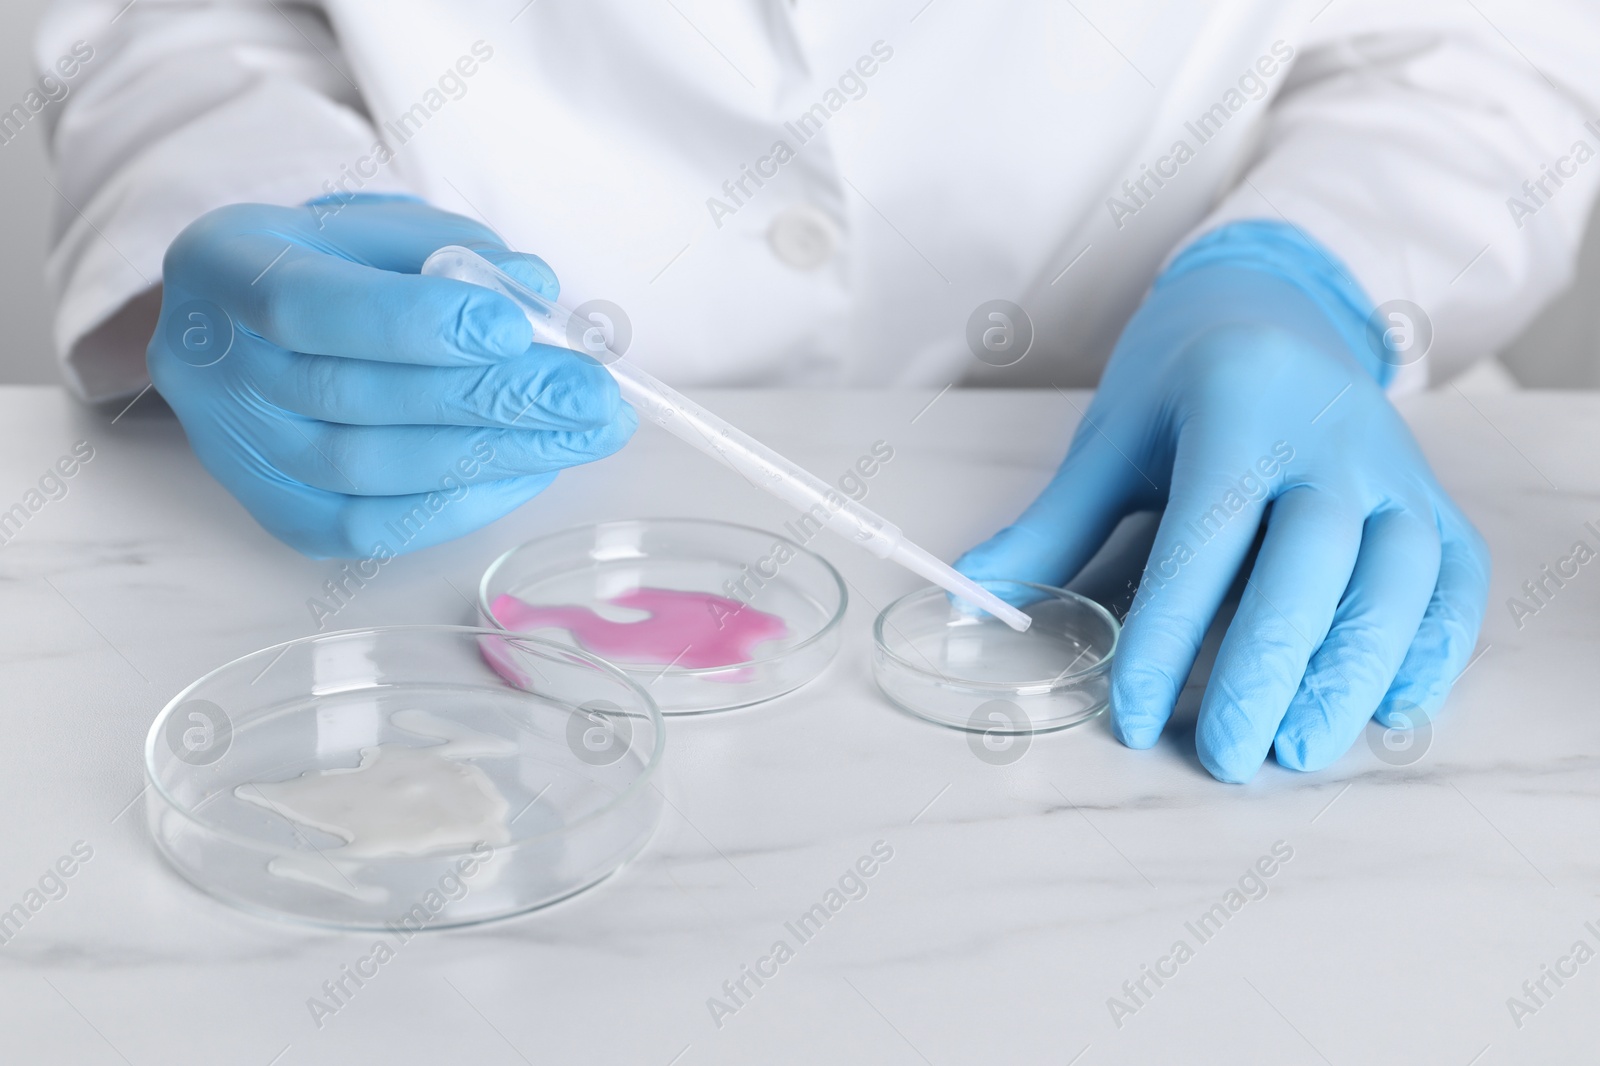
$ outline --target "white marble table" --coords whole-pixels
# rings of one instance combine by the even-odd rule
[[[640,859],[594,891],[525,918],[416,937],[318,1029],[306,1002],[374,941],[238,915],[181,882],[156,856],[143,827],[141,745],[154,714],[181,686],[225,659],[314,630],[305,604],[335,567],[302,559],[269,538],[201,471],[172,418],[148,397],[115,423],[49,389],[0,389],[0,511],[17,502],[80,439],[95,455],[0,551],[3,716],[0,911],[20,901],[61,858],[74,873],[0,949],[0,1062],[24,1064],[641,1063],[1081,1063],[1545,1063],[1595,1061],[1600,1043],[1600,960],[1560,962],[1580,939],[1600,951],[1599,566],[1586,567],[1518,630],[1505,601],[1600,521],[1600,397],[1544,393],[1469,400],[1452,390],[1405,405],[1439,473],[1493,545],[1497,576],[1480,651],[1419,762],[1390,766],[1363,742],[1327,772],[1303,776],[1268,765],[1244,788],[1214,783],[1194,759],[1191,730],[1176,728],[1148,753],[1119,747],[1102,722],[1036,739],[1020,761],[999,767],[974,758],[964,736],[893,712],[871,687],[867,635],[875,609],[914,581],[843,544],[818,542],[854,586],[843,654],[817,683],[764,708],[669,724],[664,823]],[[1047,478],[1078,416],[1059,393],[953,393],[924,410],[930,394],[707,393],[714,405],[820,472],[841,471],[880,437],[897,450],[867,498],[930,548],[950,556],[1008,518]],[[391,563],[339,618],[350,625],[470,620],[467,594],[485,563],[522,538],[578,521],[655,514],[712,515],[776,526],[783,510],[663,436],[644,434],[620,456],[564,478],[541,500],[473,537]],[[707,1005],[879,840],[894,852],[855,899],[718,1028]],[[1293,854],[1204,942],[1190,927],[1277,846]],[[1555,965],[1577,972],[1532,1000],[1521,986]],[[1161,963],[1182,939],[1193,957]],[[1113,1019],[1111,996],[1139,1009]],[[1512,995],[1538,1010],[1511,1015]]]

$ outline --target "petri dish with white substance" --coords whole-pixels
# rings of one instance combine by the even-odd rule
[[[848,598],[844,582],[832,565],[802,544],[822,528],[802,517],[789,526],[795,537],[720,521],[660,518],[610,521],[568,529],[528,542],[504,554],[487,569],[480,583],[477,606],[481,624],[567,643],[609,661],[643,686],[666,715],[705,713],[749,706],[786,694],[816,677],[836,654]]]
[[[1063,589],[1023,582],[983,581],[983,585],[1033,618],[1029,629],[1019,633],[993,617],[955,603],[943,589],[928,587],[901,598],[882,610],[874,625],[873,674],[880,689],[897,707],[930,721],[975,733],[1009,735],[1050,731],[1082,723],[1100,714],[1109,704],[1110,672],[1120,628],[1116,618],[1093,600]]]
[[[644,848],[659,819],[663,798],[651,780],[662,758],[664,734],[660,713],[647,693],[608,663],[565,645],[467,626],[402,626],[319,634],[253,653],[214,670],[178,694],[157,717],[146,742],[148,825],[159,850],[182,876],[219,899],[249,911],[334,926],[418,931],[506,917],[560,900],[599,883]]]

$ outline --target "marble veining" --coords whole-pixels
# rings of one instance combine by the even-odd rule
[[[1490,541],[1496,570],[1480,652],[1415,763],[1380,761],[1373,726],[1329,771],[1305,776],[1269,765],[1246,787],[1221,786],[1203,774],[1182,721],[1150,752],[1122,749],[1102,721],[1034,739],[1020,760],[1000,767],[974,758],[963,736],[893,711],[872,688],[866,657],[873,612],[915,581],[840,542],[814,542],[852,585],[842,655],[817,682],[764,708],[668,723],[662,828],[637,861],[592,891],[520,919],[390,941],[395,955],[319,1028],[306,1005],[326,980],[371,951],[374,938],[240,915],[179,880],[155,854],[143,824],[141,746],[156,711],[186,684],[229,658],[317,630],[306,604],[337,569],[276,545],[199,468],[171,416],[139,404],[115,425],[49,389],[0,389],[0,489],[32,481],[38,456],[89,438],[97,459],[0,551],[3,774],[8,807],[0,865],[0,1056],[22,1062],[335,1064],[348,1062],[937,1063],[1558,1063],[1592,1059],[1600,969],[1586,965],[1546,1007],[1516,1023],[1506,1001],[1600,917],[1600,657],[1593,650],[1600,580],[1586,574],[1519,630],[1505,600],[1587,521],[1600,517],[1600,396],[1525,394],[1465,400],[1447,389],[1402,406],[1441,478]],[[897,458],[873,483],[871,505],[948,558],[1011,519],[1050,475],[1085,396],[953,390],[913,423],[928,395],[794,393],[706,392],[713,406],[820,472],[846,467],[869,441],[890,440]],[[564,475],[533,504],[463,540],[389,563],[339,611],[338,626],[473,621],[470,593],[484,567],[509,546],[574,523],[647,515],[710,515],[775,529],[791,515],[647,426],[618,457]],[[896,855],[720,1028],[706,1005],[880,839]],[[1279,840],[1295,856],[1134,1014],[1117,1020],[1107,1005]],[[82,839],[96,855],[42,910],[4,921],[55,860]]]

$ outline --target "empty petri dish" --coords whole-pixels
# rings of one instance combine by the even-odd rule
[[[641,519],[606,522],[573,528],[528,542],[503,555],[486,570],[479,587],[478,608],[482,624],[567,642],[611,662],[645,687],[665,715],[704,713],[760,703],[796,689],[819,674],[837,652],[848,593],[841,578],[827,561],[786,536],[742,525],[693,519]]]
[[[179,873],[212,896],[253,912],[335,926],[413,931],[485,921],[544,906],[598,883],[639,852],[655,829],[663,800],[650,780],[662,758],[664,734],[660,713],[640,686],[601,660],[567,646],[473,627],[405,626],[319,634],[246,655],[206,675],[177,695],[157,717],[146,742],[148,824],[159,850]]]
[[[1020,634],[995,618],[955,605],[945,591],[931,587],[906,595],[883,609],[874,626],[873,672],[880,689],[894,704],[915,715],[947,726],[984,733],[1019,734],[1064,728],[1093,718],[1108,706],[1110,668],[1120,629],[1117,620],[1097,603],[1067,590],[1023,582],[987,581],[981,584],[1033,617],[1031,628]]]

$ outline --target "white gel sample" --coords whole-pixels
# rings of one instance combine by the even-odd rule
[[[480,842],[498,846],[509,842],[508,802],[486,773],[467,759],[514,755],[518,749],[513,741],[479,732],[421,710],[403,710],[391,715],[390,723],[411,733],[440,740],[442,744],[420,747],[391,743],[362,748],[360,764],[354,767],[311,771],[285,781],[247,783],[234,790],[237,797],[298,823],[344,840],[343,846],[276,858],[267,867],[273,874],[363,899],[381,898],[383,891],[355,883],[361,860],[391,857],[417,857],[447,851],[467,851]]]

